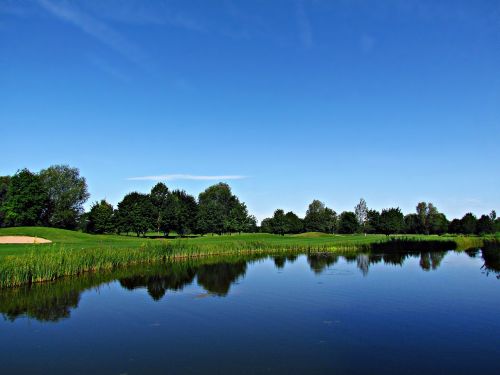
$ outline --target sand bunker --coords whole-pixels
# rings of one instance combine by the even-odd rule
[[[35,244],[47,243],[51,243],[52,241],[43,238],[26,236],[0,236],[0,244],[30,244],[37,243]]]

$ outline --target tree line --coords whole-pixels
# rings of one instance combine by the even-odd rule
[[[316,232],[346,234],[362,233],[371,234],[442,234],[446,233],[455,234],[490,234],[500,231],[500,220],[497,216],[495,211],[491,211],[489,215],[483,215],[478,219],[473,213],[467,213],[460,219],[454,219],[450,222],[443,213],[440,213],[432,203],[423,202],[417,203],[416,212],[404,215],[399,208],[389,208],[379,211],[368,208],[365,200],[361,199],[359,203],[354,207],[354,211],[345,211],[338,215],[333,209],[329,208],[322,202],[315,200],[309,205],[304,218],[300,218],[291,211],[286,213],[281,209],[277,209],[272,217],[264,219],[261,224],[260,231],[277,234],[296,234],[306,232]]]
[[[149,194],[134,192],[128,194],[118,204],[116,209],[110,204],[104,200],[94,203],[88,213],[82,216],[83,230],[94,233],[134,233],[138,236],[143,235],[152,230],[167,236],[172,232],[182,236],[195,233],[200,234],[212,233],[223,234],[229,234],[239,232],[255,232],[257,228],[255,216],[249,215],[246,205],[242,202],[231,192],[231,188],[226,183],[219,183],[208,188],[198,195],[198,201],[191,195],[182,190],[171,190],[163,183],[157,183],[151,190]]]
[[[404,215],[399,208],[389,208],[379,211],[368,208],[365,200],[361,199],[352,211],[346,211],[339,214],[318,200],[311,202],[303,219],[293,212],[277,209],[272,217],[263,219],[259,228],[254,216],[249,214],[247,206],[236,197],[227,183],[219,183],[209,187],[196,198],[182,190],[171,190],[163,183],[157,183],[148,194],[136,192],[129,193],[114,207],[104,199],[93,204],[88,212],[84,212],[83,206],[89,197],[86,181],[80,174],[78,169],[63,165],[55,165],[36,173],[24,168],[12,176],[0,176],[0,226],[45,226],[68,229],[79,229],[92,233],[134,233],[139,236],[153,230],[167,237],[172,232],[179,235],[217,233],[262,232],[284,235],[311,232],[350,234],[356,233],[409,234],[486,234],[500,231],[500,220],[494,211],[479,218],[469,212],[460,219],[448,220],[432,203],[422,202],[417,204],[415,212]]]

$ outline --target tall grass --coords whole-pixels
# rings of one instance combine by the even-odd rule
[[[244,237],[232,236],[232,238],[161,240],[147,240],[140,242],[129,243],[129,246],[106,246],[105,242],[94,247],[82,247],[72,243],[53,244],[49,246],[31,246],[30,250],[18,255],[7,255],[0,258],[0,288],[9,287],[54,280],[61,277],[95,271],[112,270],[122,266],[144,263],[171,262],[180,259],[228,255],[261,254],[269,254],[283,252],[352,252],[383,249],[380,244],[388,242],[396,250],[400,248],[407,249],[417,242],[419,249],[425,247],[430,248],[440,244],[441,248],[455,244],[457,248],[480,247],[479,238],[454,238],[450,243],[450,238],[433,236],[423,237],[400,237],[393,239],[383,237],[345,236],[334,236],[316,239],[273,236],[250,236]]]

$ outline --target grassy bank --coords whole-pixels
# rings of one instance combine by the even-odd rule
[[[64,276],[77,275],[90,271],[111,270],[126,265],[174,261],[178,259],[246,254],[253,253],[258,254],[284,252],[340,252],[366,250],[374,244],[385,242],[392,238],[381,235],[332,235],[316,233],[308,233],[299,235],[281,236],[266,234],[247,234],[227,236],[207,236],[194,238],[162,240],[112,235],[93,235],[50,228],[26,227],[0,229],[0,235],[24,235],[40,237],[52,240],[53,244],[25,245],[0,245],[0,287],[7,287],[37,282],[53,280]],[[481,247],[481,238],[475,237],[405,236],[396,237],[410,241],[425,241],[454,243],[456,248]]]

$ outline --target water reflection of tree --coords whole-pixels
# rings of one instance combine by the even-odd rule
[[[364,276],[366,276],[368,274],[370,263],[370,256],[367,254],[359,254],[356,259],[357,263],[357,267],[359,268],[363,275]]]
[[[277,269],[281,269],[284,268],[286,261],[287,260],[285,256],[274,256],[273,258],[275,266]]]
[[[420,255],[420,261],[419,263],[422,269],[426,271],[435,270],[440,266],[441,262],[444,257],[446,253],[447,252],[441,252],[435,251],[437,252],[421,252]]]
[[[482,269],[488,276],[491,272],[496,275],[497,279],[500,279],[500,243],[497,241],[489,241],[484,243],[483,247],[481,250],[481,255],[484,261]]]
[[[196,272],[193,268],[189,267],[188,268],[176,269],[170,269],[166,274],[146,276],[142,275],[123,278],[119,280],[121,286],[126,289],[131,290],[146,287],[149,295],[156,301],[160,300],[165,295],[168,290],[180,290],[185,286],[191,283],[194,279]]]
[[[308,254],[307,259],[308,263],[311,269],[314,273],[319,274],[323,272],[326,268],[335,264],[339,260],[339,256],[335,254],[325,253],[319,253],[315,254]]]
[[[247,267],[247,262],[243,261],[232,263],[219,263],[204,265],[200,266],[197,271],[197,280],[199,285],[200,285],[209,292],[221,296],[225,296],[228,294],[231,284],[237,281],[241,277],[245,275]]]

